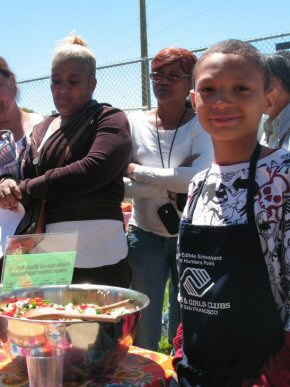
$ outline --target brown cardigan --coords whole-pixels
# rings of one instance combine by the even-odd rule
[[[125,113],[115,108],[98,104],[95,100],[87,104],[65,125],[47,139],[38,156],[38,175],[32,161],[36,162],[35,151],[40,144],[50,124],[56,116],[50,116],[34,128],[33,136],[35,145],[30,152],[23,169],[25,179],[20,183],[19,187],[23,195],[23,204],[29,203],[33,199],[45,199],[47,223],[80,220],[106,219],[123,220],[120,204],[124,197],[123,173],[129,162],[131,155],[131,140],[129,126]]]

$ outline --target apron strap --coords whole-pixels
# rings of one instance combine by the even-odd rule
[[[256,168],[257,162],[259,158],[261,150],[261,146],[258,141],[250,160],[249,172],[248,181],[248,187],[247,198],[246,209],[247,213],[248,223],[254,225],[255,223],[254,207],[255,185],[255,180]],[[207,171],[203,181],[200,187],[196,196],[190,204],[188,212],[188,217],[189,221],[191,221],[198,199],[201,194],[211,168],[211,166]]]
[[[258,141],[250,161],[249,171],[248,182],[247,203],[246,206],[247,213],[248,223],[252,225],[255,225],[254,203],[255,189],[255,180],[256,168],[257,162],[259,158],[261,150],[261,146],[259,142]]]

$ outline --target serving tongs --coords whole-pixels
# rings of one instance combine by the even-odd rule
[[[97,314],[90,314],[75,312],[70,312],[62,311],[52,307],[42,307],[31,309],[23,315],[21,316],[28,319],[33,319],[37,320],[41,319],[52,320],[80,320],[102,322],[118,322],[123,315],[116,316],[105,314],[107,311],[130,305],[134,303],[134,300],[130,299],[126,299],[121,301],[108,305],[103,306],[96,309]]]

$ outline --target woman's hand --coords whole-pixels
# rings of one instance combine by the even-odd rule
[[[180,167],[190,167],[192,166],[192,162],[197,159],[200,155],[199,154],[196,154],[186,157],[183,161],[179,166]]]
[[[134,180],[133,174],[135,170],[137,164],[133,163],[130,163],[127,168],[127,177]]]
[[[18,206],[18,202],[22,199],[22,195],[19,189],[15,180],[13,179],[5,179],[1,182],[0,187],[0,208],[12,210],[16,210]]]

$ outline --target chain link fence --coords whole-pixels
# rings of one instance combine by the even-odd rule
[[[149,73],[151,58],[136,60],[97,67],[97,85],[94,97],[100,102],[106,102],[121,109],[128,111],[145,109],[146,110],[156,105],[156,101],[154,96],[149,78]],[[20,97],[19,104],[22,108],[26,108],[43,114],[48,115],[55,111],[53,101],[50,90],[50,76],[18,82],[20,93]],[[282,49],[290,50],[290,32],[270,36],[247,40],[247,41],[266,54],[270,54]],[[207,47],[192,50],[198,58]]]

